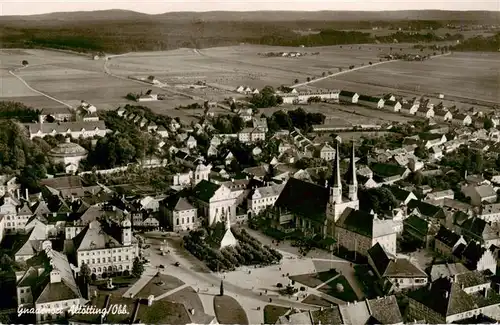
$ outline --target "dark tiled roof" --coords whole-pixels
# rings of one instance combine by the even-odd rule
[[[468,264],[474,268],[477,266],[477,263],[482,256],[486,250],[487,249],[483,247],[479,244],[471,240],[465,248],[462,253],[462,256],[466,258]]]
[[[327,188],[318,185],[294,178],[290,178],[286,184],[275,204],[276,207],[304,217],[307,217],[322,222],[326,216],[326,208],[329,197],[329,192]]]
[[[385,178],[383,177],[399,176],[403,174],[406,170],[406,168],[395,164],[376,163],[370,166],[370,168],[374,174],[374,175]]]
[[[425,220],[419,217],[414,215],[410,215],[407,219],[404,220],[404,225],[407,226],[407,225],[419,232],[419,233],[423,235],[427,235],[429,231],[429,223]]]
[[[461,228],[466,231],[472,235],[482,238],[483,238],[483,234],[486,232],[484,231],[489,229],[488,225],[486,221],[482,219],[474,217],[466,220],[462,223]]]
[[[354,92],[343,90],[341,92],[340,90],[339,96],[349,97],[353,97],[356,93]]]
[[[368,250],[368,254],[372,260],[379,274],[383,275],[389,264],[391,260],[385,251],[379,243],[376,243],[375,245]]]
[[[427,277],[426,273],[417,267],[409,260],[405,258],[398,258],[391,261],[385,271],[384,276],[389,277]]]
[[[369,300],[367,302],[370,308],[371,316],[376,320],[377,320],[376,324],[394,324],[403,323],[403,319],[395,296],[391,295],[380,298]]]
[[[469,272],[461,273],[456,275],[456,280],[458,284],[464,285],[465,288],[473,287],[479,285],[485,284],[489,282],[485,275],[478,271],[471,271]]]
[[[429,203],[417,200],[411,200],[408,204],[408,209],[411,211],[415,210],[413,209],[418,209],[419,213],[426,217],[432,218],[439,217],[439,212],[443,212],[441,207],[433,205]]]
[[[49,283],[44,289],[38,298],[36,302],[39,303],[45,303],[50,302],[61,301],[79,298],[79,295],[73,290],[69,287],[63,282],[56,283]]]
[[[360,95],[358,101],[359,103],[359,101],[372,102],[376,103],[380,101],[380,98],[378,98],[370,96],[364,95]]]
[[[355,210],[351,208],[347,208],[342,214],[339,219],[337,225],[339,227],[346,229],[350,231],[364,236],[371,237],[373,233],[373,220],[374,216],[364,211],[360,210]]]
[[[175,194],[163,200],[162,202],[168,209],[177,211],[181,211],[194,209],[194,207],[188,202],[186,198],[181,197],[179,194]]]
[[[321,324],[338,325],[343,324],[342,317],[339,309],[337,305],[335,307],[322,310],[320,310],[312,311],[311,314],[314,324]]]
[[[458,241],[460,239],[460,235],[456,233],[451,231],[445,227],[441,225],[441,226],[435,238],[437,240],[438,240],[444,244],[449,247],[453,247]]]
[[[387,186],[387,187],[398,201],[402,202],[405,201],[412,192],[402,189],[397,186]]]
[[[221,185],[216,184],[206,180],[203,180],[197,184],[193,190],[194,196],[200,200],[204,202],[209,202],[210,199],[220,187]]]

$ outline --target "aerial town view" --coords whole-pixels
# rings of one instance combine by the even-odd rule
[[[499,324],[500,314],[500,2],[496,1],[305,1],[143,1],[42,1],[9,1],[0,6],[0,324],[284,324],[305,325],[348,324]]]

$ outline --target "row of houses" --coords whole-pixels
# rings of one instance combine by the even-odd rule
[[[365,95],[361,95],[355,92],[343,90],[339,93],[338,98],[341,103],[357,104],[375,109],[385,109],[394,112],[400,112],[404,114],[417,116],[428,119],[433,119],[437,122],[441,123],[448,122],[454,125],[466,125],[464,126],[474,125],[475,127],[482,128],[487,117],[479,112],[474,112],[471,116],[465,112],[460,112],[455,106],[448,108],[441,103],[434,105],[429,99],[423,100],[415,98],[409,100],[399,99],[392,95],[382,98]],[[494,127],[500,125],[500,117],[493,113],[488,117],[492,122]]]

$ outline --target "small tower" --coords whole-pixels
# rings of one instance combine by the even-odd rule
[[[125,246],[131,245],[132,241],[132,236],[131,223],[127,216],[127,218],[125,219],[121,222],[122,244]]]
[[[358,200],[357,191],[358,191],[358,187],[356,171],[355,160],[355,152],[354,141],[352,145],[352,150],[349,167],[347,172],[345,176],[345,179],[348,185],[348,197],[350,201],[354,201]]]
[[[340,161],[339,146],[337,141],[336,148],[335,158],[333,162],[332,175],[328,183],[330,190],[330,195],[329,202],[331,203],[338,204],[342,203],[342,186],[340,174]]]

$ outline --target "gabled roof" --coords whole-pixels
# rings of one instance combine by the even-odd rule
[[[178,194],[175,194],[167,198],[162,201],[166,206],[169,209],[175,211],[182,211],[195,209],[189,202],[186,198],[182,197]]]
[[[205,180],[202,180],[194,187],[193,192],[195,197],[204,202],[209,202],[209,201],[213,196],[217,190],[221,187],[221,185],[213,183],[209,181]]]
[[[378,103],[381,99],[382,98],[378,98],[370,96],[364,95],[360,95],[358,99],[358,103],[360,101],[371,102]]]
[[[112,247],[121,247],[122,245],[112,236],[106,233],[102,227],[99,221],[93,221],[83,229],[73,240],[75,249],[78,251],[96,249],[102,249]]]
[[[327,188],[318,185],[294,178],[290,178],[283,189],[275,204],[275,207],[314,220],[322,222],[326,216],[326,208],[329,197],[329,192]]]
[[[403,202],[412,194],[412,192],[405,190],[397,186],[386,186],[398,201]]]
[[[347,208],[341,215],[337,223],[337,227],[343,228],[355,233],[368,237],[373,237],[373,228],[374,216],[362,210],[355,210],[351,208]]]
[[[429,233],[430,227],[429,223],[425,220],[415,215],[411,215],[406,219],[404,221],[405,226],[410,226],[421,234],[423,235],[427,235]]]
[[[357,93],[355,92],[347,91],[345,90],[341,90],[339,94],[339,96],[348,97],[352,97]]]
[[[376,324],[394,324],[403,323],[403,318],[399,309],[397,301],[394,295],[368,300],[367,301],[371,315],[375,320],[377,320]]]
[[[441,225],[439,230],[435,237],[436,240],[438,240],[444,244],[449,247],[454,247],[455,244],[459,241],[461,237],[456,233],[452,231]]]
[[[442,208],[438,206],[433,205],[429,203],[417,200],[412,200],[408,203],[408,207],[409,211],[413,211],[414,209],[418,209],[419,213],[424,216],[429,218],[433,218],[440,217],[441,212],[443,212]]]

